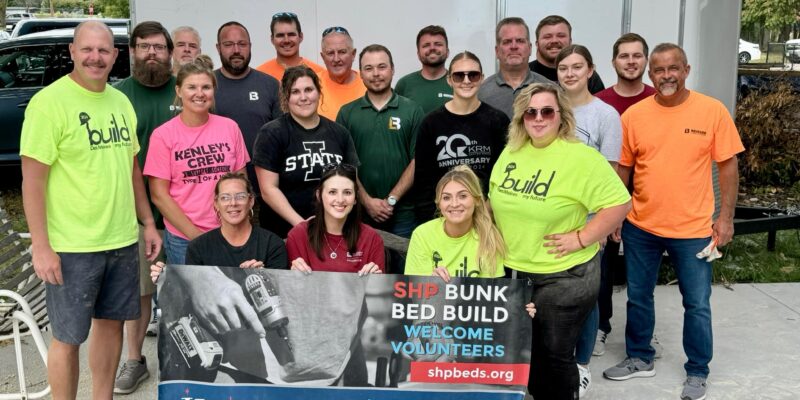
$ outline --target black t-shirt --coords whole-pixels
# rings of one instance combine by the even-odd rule
[[[245,244],[239,247],[230,245],[222,234],[220,228],[214,229],[199,236],[189,243],[186,253],[186,265],[206,265],[228,267],[238,267],[242,262],[253,259],[264,262],[264,268],[279,269],[288,269],[288,257],[284,242],[275,234],[259,227],[254,226],[250,236]]]
[[[544,76],[555,83],[558,83],[557,68],[551,68],[540,63],[536,60],[534,60],[529,63],[529,69]],[[590,93],[594,94],[605,89],[604,84],[595,70],[592,75],[589,77],[588,86]]]
[[[300,216],[307,218],[313,215],[314,194],[324,166],[333,163],[347,163],[357,167],[359,162],[352,139],[346,128],[320,115],[319,125],[312,129],[306,129],[299,125],[288,113],[262,126],[254,146],[253,162],[255,166],[279,174],[279,188],[286,197],[289,203]],[[260,221],[263,227],[284,238],[288,232],[290,225],[268,207],[263,207],[260,217]]]
[[[505,146],[510,119],[502,112],[482,102],[473,114],[457,115],[450,112],[443,106],[427,114],[421,124],[417,139],[415,161],[416,159],[414,182],[417,199],[415,208],[418,220],[421,224],[433,218],[436,208],[434,200],[436,185],[444,174],[457,165],[469,165],[480,179],[484,196],[488,193],[491,171],[497,159]]]

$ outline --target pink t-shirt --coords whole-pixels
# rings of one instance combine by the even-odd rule
[[[198,127],[188,127],[176,116],[154,130],[151,137],[143,174],[149,176],[170,181],[169,193],[190,221],[199,229],[205,232],[220,226],[213,208],[214,188],[218,179],[226,173],[241,170],[250,161],[239,126],[231,119],[211,114],[206,124]],[[166,228],[170,233],[185,239],[189,239],[170,223],[169,218],[164,218]]]

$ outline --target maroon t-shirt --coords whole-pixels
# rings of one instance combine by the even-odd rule
[[[632,105],[656,93],[656,90],[652,87],[645,84],[642,92],[636,96],[626,97],[621,96],[614,90],[613,86],[596,93],[595,96],[616,109],[621,116],[631,105]]]
[[[314,271],[349,272],[357,272],[367,263],[374,262],[385,273],[385,259],[383,240],[374,229],[362,223],[360,227],[360,233],[355,252],[349,253],[346,241],[342,235],[325,234],[322,250],[322,259],[318,258],[310,244],[308,236],[308,222],[304,221],[289,230],[286,242],[289,263],[301,256],[310,266]],[[335,252],[335,259],[329,256]]]

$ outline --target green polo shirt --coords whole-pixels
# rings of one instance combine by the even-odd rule
[[[359,177],[366,191],[371,197],[386,198],[409,164],[413,160],[417,134],[424,114],[420,106],[411,100],[393,93],[392,97],[383,109],[377,111],[366,95],[343,106],[338,113],[337,121],[348,129],[352,136],[361,165],[359,169]],[[397,222],[414,220],[413,206],[407,193],[395,208],[394,216]]]
[[[401,78],[397,83],[395,90],[399,95],[409,98],[419,104],[422,108],[425,114],[437,109],[453,98],[453,90],[447,82],[447,74],[436,80],[428,80],[421,75],[421,71],[415,71]]]

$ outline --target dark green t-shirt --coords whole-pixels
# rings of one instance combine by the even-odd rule
[[[128,77],[113,86],[126,95],[132,104],[137,118],[137,136],[141,149],[137,155],[140,167],[143,171],[149,145],[149,140],[152,133],[156,128],[175,116],[179,111],[173,104],[176,94],[175,90],[176,82],[175,77],[171,77],[169,81],[160,87],[155,88],[144,86],[132,77]],[[151,202],[151,208],[158,228],[163,229],[164,227],[160,212]],[[146,187],[149,199],[149,187]]]
[[[408,98],[420,105],[424,113],[427,114],[443,105],[453,98],[452,92],[452,88],[448,85],[446,75],[436,80],[430,80],[426,79],[422,76],[420,71],[415,71],[401,78],[397,83],[395,90],[397,94]]]
[[[347,128],[352,136],[361,165],[359,169],[359,177],[366,191],[371,197],[386,198],[414,157],[417,133],[424,114],[419,105],[405,97],[393,93],[392,97],[383,109],[376,110],[366,95],[341,107],[336,121]],[[414,220],[413,206],[407,193],[395,207],[394,216],[396,222]]]

